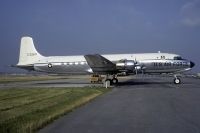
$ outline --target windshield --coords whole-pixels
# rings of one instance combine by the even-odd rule
[[[176,56],[175,55],[174,60],[182,60],[182,57],[180,56]]]

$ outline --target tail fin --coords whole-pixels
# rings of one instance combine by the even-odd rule
[[[30,37],[22,37],[21,40],[20,52],[19,61],[17,65],[21,66],[26,65],[31,65],[36,62],[40,60],[40,59],[44,57],[39,53],[37,51],[35,48],[33,41],[34,40]]]

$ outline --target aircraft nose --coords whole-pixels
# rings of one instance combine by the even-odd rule
[[[194,67],[195,65],[195,63],[191,61],[190,62],[190,68]]]

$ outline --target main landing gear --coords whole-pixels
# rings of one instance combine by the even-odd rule
[[[111,77],[110,79],[109,75],[106,75],[106,77],[105,82],[109,82],[111,86],[112,85],[114,84],[114,85],[118,83],[118,80],[116,75],[113,75],[112,79]]]
[[[174,84],[180,84],[181,82],[180,78],[178,78],[175,74],[174,77]]]

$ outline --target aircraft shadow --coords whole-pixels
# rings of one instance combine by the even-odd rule
[[[127,80],[129,81],[119,82],[117,86],[129,86],[133,85],[131,86],[140,85],[153,85],[164,84],[162,85],[167,84],[171,84],[171,82],[167,81],[169,82],[165,81],[159,81],[161,80],[157,81],[147,81],[143,80],[145,81],[137,80]]]

